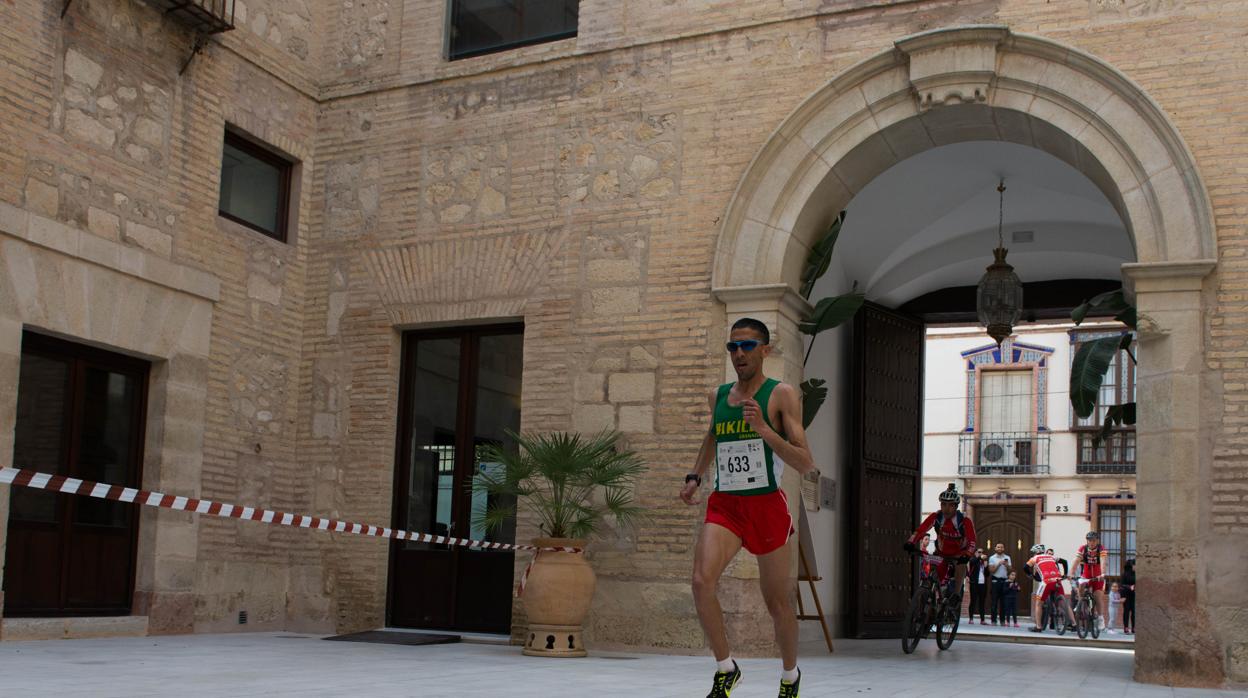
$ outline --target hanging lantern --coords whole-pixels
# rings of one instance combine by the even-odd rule
[[[1010,334],[1021,316],[1023,305],[1023,284],[1006,259],[1008,251],[1004,246],[1002,228],[1003,218],[1003,194],[1005,190],[1003,179],[998,187],[999,201],[998,247],[994,251],[994,261],[986,270],[977,287],[977,312],[979,323],[985,327],[989,335],[1000,345]]]

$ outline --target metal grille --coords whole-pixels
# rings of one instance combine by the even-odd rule
[[[1050,470],[1049,451],[1050,435],[1031,432],[987,432],[974,434],[965,434],[960,437],[959,475],[1047,475]]]
[[[232,30],[234,26],[235,8],[236,0],[145,0],[150,4],[164,11],[166,15],[203,34],[212,34]]]
[[[1136,470],[1136,443],[1134,430],[1116,431],[1094,448],[1093,441],[1098,432],[1076,432],[1079,438],[1077,469],[1077,474],[1134,474]]]

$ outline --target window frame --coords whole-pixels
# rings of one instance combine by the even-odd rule
[[[223,209],[220,193],[218,186],[218,215],[226,219],[255,231],[267,237],[283,243],[289,243],[289,229],[293,173],[297,162],[285,156],[270,146],[227,125],[222,142],[222,163],[220,169],[223,177],[224,169],[224,148],[228,145],[277,168],[279,172],[279,193],[277,205],[276,231],[269,231]]]
[[[1082,424],[1072,408],[1070,412],[1070,430],[1075,435],[1076,457],[1076,469],[1078,474],[1122,474],[1135,471],[1136,459],[1126,460],[1125,455],[1129,450],[1135,457],[1138,446],[1135,437],[1135,425],[1117,425],[1112,428],[1109,437],[1096,448],[1091,446],[1091,439],[1102,430],[1105,409],[1113,405],[1103,405],[1098,392],[1091,424]],[[1135,401],[1137,390],[1137,367],[1127,354],[1127,350],[1121,348],[1114,357],[1103,385],[1112,384],[1116,402],[1111,404],[1126,404]],[[1131,330],[1110,329],[1071,331],[1071,361],[1073,366],[1074,357],[1083,343],[1104,337],[1125,334]],[[1110,457],[1112,453],[1122,454],[1123,458],[1115,459]],[[1125,380],[1123,374],[1124,366],[1126,371]]]
[[[1100,533],[1102,545],[1109,553],[1105,572],[1105,576],[1108,580],[1117,581],[1121,578],[1122,569],[1128,559],[1135,559],[1138,554],[1138,549],[1129,548],[1127,542],[1129,533],[1135,533],[1138,546],[1138,518],[1136,514],[1137,510],[1135,504],[1097,504],[1094,529]],[[1119,528],[1111,532],[1117,537],[1117,548],[1113,550],[1106,544],[1107,532],[1103,527],[1104,515],[1111,511],[1117,512],[1119,519]],[[1115,567],[1115,556],[1117,556],[1117,574],[1110,574],[1109,570]],[[1134,527],[1128,527],[1128,514],[1130,514]]]

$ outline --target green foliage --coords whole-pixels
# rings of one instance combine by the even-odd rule
[[[825,387],[826,381],[822,379],[809,379],[800,384],[802,397],[803,417],[803,427],[808,428],[813,421],[815,416],[825,401],[829,390]]]
[[[1136,421],[1136,403],[1128,403],[1120,405],[1109,406],[1101,431],[1096,434],[1093,439],[1093,448],[1099,447],[1100,443],[1108,439],[1115,427],[1126,425],[1134,425]]]
[[[514,498],[527,497],[539,518],[541,531],[548,536],[558,538],[585,538],[598,531],[605,517],[611,515],[621,526],[633,525],[644,515],[634,498],[635,482],[645,469],[644,461],[633,451],[617,449],[618,432],[605,431],[593,436],[562,432],[518,434],[508,432],[518,446],[514,450],[493,445],[483,448],[482,461],[499,463],[503,467],[494,473],[479,472],[473,482],[474,489],[483,490],[494,500],[510,501]],[[515,504],[491,504],[474,523],[491,531],[501,527],[517,513]]]
[[[841,211],[820,240],[813,245],[808,255],[802,272],[800,293],[802,297],[808,300],[818,279],[824,275],[829,267],[835,244],[838,238],[845,219],[845,211]]]
[[[1093,413],[1104,377],[1115,355],[1122,351],[1133,363],[1135,359],[1130,350],[1133,339],[1132,332],[1126,332],[1121,335],[1099,338],[1081,344],[1072,362],[1070,382],[1070,399],[1076,414],[1085,419]],[[1138,314],[1136,308],[1128,302],[1122,289],[1116,289],[1086,300],[1072,312],[1072,318],[1077,326],[1091,313],[1114,313],[1114,319],[1124,324],[1132,330],[1137,328]],[[1109,437],[1115,427],[1136,424],[1136,402],[1108,406],[1102,427],[1093,440],[1094,448]]]
[[[858,291],[856,282],[849,293],[838,296],[824,298],[815,303],[813,310],[799,325],[799,331],[812,337],[802,365],[808,361],[817,335],[823,331],[837,327],[852,319],[865,301],[865,294]],[[800,295],[808,300],[817,282],[828,270],[839,235],[845,220],[845,211],[841,211],[823,235],[812,247],[806,259],[801,278]],[[804,426],[809,426],[826,399],[828,392],[824,380],[812,379],[801,383]]]
[[[815,306],[811,314],[799,324],[799,330],[803,333],[813,337],[823,331],[837,327],[852,319],[865,301],[865,294],[856,290],[843,295],[821,299]]]
[[[1081,324],[1090,312],[1105,313],[1111,312],[1115,313],[1114,319],[1123,323],[1132,329],[1136,329],[1137,317],[1136,309],[1127,302],[1122,288],[1107,292],[1085,301],[1072,312],[1072,318],[1077,326]]]
[[[1081,419],[1090,416],[1095,408],[1098,395],[1106,372],[1112,360],[1124,343],[1130,341],[1130,335],[1104,337],[1080,344],[1072,364],[1070,380],[1070,399],[1076,413]]]

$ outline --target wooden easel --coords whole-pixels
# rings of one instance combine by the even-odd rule
[[[798,620],[819,620],[829,652],[834,653],[833,643],[823,610],[815,583],[822,580],[822,577],[812,574],[805,550],[804,539],[799,536],[799,563],[800,567],[797,582]],[[800,586],[802,582],[808,583],[816,611],[815,615],[806,614],[804,608]],[[802,525],[806,526],[804,509],[801,513]]]

